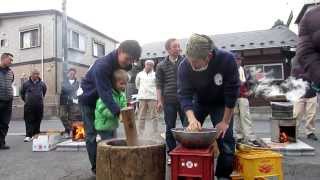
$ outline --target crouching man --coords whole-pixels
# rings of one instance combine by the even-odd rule
[[[192,131],[201,129],[202,124],[208,115],[210,115],[213,126],[217,128],[217,142],[220,153],[217,161],[216,174],[218,180],[230,179],[230,175],[233,170],[233,164],[235,145],[235,141],[233,137],[233,124],[232,120],[233,112],[237,98],[239,94],[239,87],[240,85],[238,69],[234,56],[230,53],[217,49],[211,39],[205,35],[193,34],[188,41],[186,51],[186,57],[179,67],[178,72],[178,93],[181,105],[187,116],[189,123],[188,130]]]

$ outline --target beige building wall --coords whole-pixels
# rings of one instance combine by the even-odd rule
[[[32,70],[37,69],[42,72],[41,60],[43,55],[44,62],[43,75],[43,80],[47,86],[47,94],[45,98],[45,116],[57,116],[58,114],[59,101],[61,86],[63,80],[62,65],[63,52],[62,43],[65,39],[62,39],[62,17],[58,12],[45,15],[34,15],[25,17],[21,16],[1,18],[0,21],[0,39],[6,39],[9,44],[5,47],[0,47],[0,53],[9,52],[14,55],[14,65],[11,67],[15,75],[14,85],[19,92],[22,85],[22,79],[28,79]],[[76,31],[85,37],[85,51],[83,52],[78,51],[68,48],[68,59],[71,63],[67,66],[77,69],[77,77],[79,81],[86,73],[89,66],[92,65],[97,58],[93,56],[93,42],[97,41],[105,45],[105,54],[108,54],[116,48],[116,43],[91,29],[81,24],[74,20],[69,18],[68,21],[68,29]],[[40,26],[40,46],[26,49],[20,49],[20,31]],[[18,95],[14,100],[14,106],[13,119],[19,119],[23,118],[23,102]],[[43,34],[43,45],[41,42],[41,34]]]
[[[94,32],[87,28],[79,24],[71,19],[69,19],[68,22],[68,48],[68,60],[73,62],[90,66],[91,65],[92,65],[97,58],[93,56],[93,44],[94,40],[104,44],[105,46],[105,54],[107,54],[114,50],[116,47],[116,43],[99,34]],[[74,31],[84,36],[85,38],[85,51],[83,52],[70,48],[71,46],[70,40],[71,32],[69,31]],[[57,40],[57,48],[58,46],[57,56],[58,58],[62,58],[63,54],[62,43],[63,39],[62,38],[62,34],[60,30],[62,29],[62,18],[61,16],[57,16],[57,30],[58,28],[57,35],[58,39]]]
[[[38,16],[23,17],[15,18],[11,18],[1,19],[0,28],[0,39],[6,39],[8,42],[8,46],[0,49],[0,53],[7,52],[11,52],[14,56],[14,63],[28,62],[29,61],[40,60],[42,57],[42,45],[33,48],[23,49],[20,48],[20,31],[24,29],[29,29],[27,28],[35,27],[40,25],[40,31],[43,31],[43,41],[44,55],[43,53],[44,59],[54,58],[55,54],[55,48],[54,44],[55,36],[55,15],[42,15]]]

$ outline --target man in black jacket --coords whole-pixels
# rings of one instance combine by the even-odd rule
[[[12,84],[14,80],[14,75],[13,71],[9,68],[13,60],[13,55],[9,53],[4,53],[1,55],[0,70],[0,150],[10,149],[8,148],[10,147],[6,145],[5,138],[7,134],[9,126],[9,123],[11,119],[12,105],[13,95],[13,91]]]
[[[43,117],[43,103],[47,88],[45,84],[38,75],[40,74],[38,70],[33,70],[29,79],[29,80],[24,83],[21,90],[21,97],[24,102],[25,102],[24,109],[24,118],[26,126],[26,136],[24,140],[26,142],[27,142],[31,141],[33,136],[39,133],[40,133],[40,127],[41,121]]]
[[[179,41],[173,38],[167,40],[165,44],[165,48],[169,54],[163,61],[158,64],[156,71],[156,77],[157,99],[157,108],[159,112],[163,107],[164,111],[164,118],[166,125],[166,141],[168,153],[176,147],[176,142],[171,131],[171,129],[176,127],[177,114],[179,114],[180,119],[183,126],[186,126],[185,115],[179,103],[177,96],[177,71],[179,66],[183,59],[180,55],[181,50]],[[170,157],[168,160],[168,164],[172,163],[171,162]]]
[[[59,112],[61,120],[65,129],[64,137],[66,138],[69,137],[72,123],[72,121],[79,120],[80,120],[81,113],[80,115],[80,109],[78,103],[77,91],[79,88],[80,83],[79,82],[76,77],[76,69],[72,68],[71,67],[68,71],[68,79],[63,80],[60,98],[60,112]]]

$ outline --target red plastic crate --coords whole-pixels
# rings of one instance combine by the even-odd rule
[[[177,146],[175,149],[170,152],[171,160],[172,161],[171,166],[171,180],[178,180],[182,179],[191,180],[195,179],[198,180],[214,180],[214,153],[213,146],[208,147],[210,148],[202,149],[191,149],[185,148],[181,146]]]

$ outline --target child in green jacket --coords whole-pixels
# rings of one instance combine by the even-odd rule
[[[95,114],[95,128],[103,141],[105,139],[110,139],[115,137],[116,128],[118,128],[119,124],[119,118],[114,116],[111,112],[106,106],[103,102],[101,98],[100,97],[97,101],[96,105]],[[128,79],[128,75],[126,71],[122,70],[118,70],[114,72],[113,83],[112,95],[115,102],[119,105],[120,109],[127,107],[127,100],[124,92],[127,84]]]

